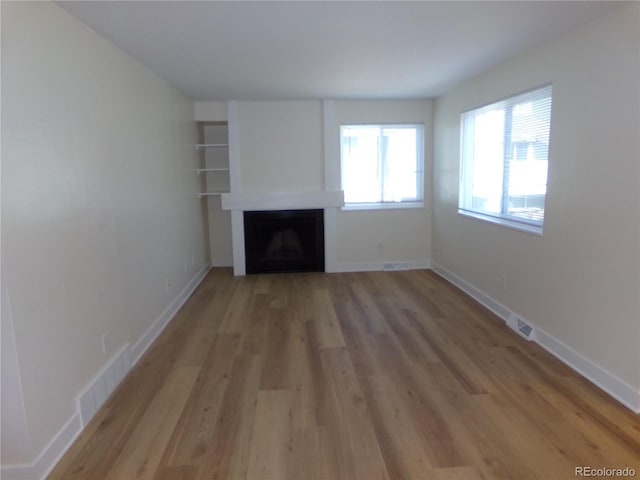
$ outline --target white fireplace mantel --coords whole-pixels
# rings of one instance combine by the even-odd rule
[[[221,201],[222,209],[227,210],[247,211],[264,210],[303,209],[329,208],[334,207],[342,207],[344,203],[342,191],[317,191],[315,192],[252,192],[226,193],[222,195]]]

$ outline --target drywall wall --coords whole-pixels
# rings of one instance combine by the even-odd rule
[[[426,99],[409,100],[349,100],[325,102],[325,159],[328,185],[333,188],[340,189],[340,124],[393,123],[418,123],[424,125],[424,207],[381,210],[339,210],[336,219],[336,258],[338,270],[378,270],[384,268],[384,263],[406,263],[413,268],[429,267],[431,208],[432,140],[432,119],[433,101]]]
[[[227,122],[227,102],[219,101],[198,101],[194,103],[194,119],[198,122]]]
[[[208,262],[197,176],[196,132],[192,102],[124,53],[51,2],[2,2],[2,196],[3,338],[8,320],[15,334],[15,361],[20,380],[27,431],[20,450],[3,448],[2,466],[31,463],[76,413],[76,396],[125,344],[136,344]],[[11,316],[4,316],[9,303]]]
[[[2,459],[9,459],[16,464],[23,464],[30,460],[29,456],[30,448],[27,423],[24,408],[24,402],[15,342],[15,336],[4,270],[2,269],[1,303],[0,316],[0,347],[1,391],[2,395],[0,404],[1,412],[0,418],[2,423],[0,430],[1,438],[0,443]]]
[[[640,119],[640,3],[631,3],[615,9],[599,19],[501,65],[455,89],[436,102],[435,121],[433,240],[433,261],[517,313],[636,392],[640,389],[640,245],[639,241]],[[548,186],[543,237],[524,233],[458,215],[459,148],[461,112],[542,84],[553,81],[553,107]]]
[[[240,180],[240,192],[301,192],[322,190],[324,181],[323,156],[323,128],[322,105],[321,101],[261,101],[257,102],[238,102],[238,140]]]

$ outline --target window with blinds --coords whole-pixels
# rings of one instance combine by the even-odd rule
[[[463,113],[461,119],[461,155],[459,213],[541,234],[544,220],[549,152],[552,99],[552,86],[549,85]]]

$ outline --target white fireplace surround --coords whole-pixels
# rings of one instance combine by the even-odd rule
[[[227,193],[222,195],[222,208],[225,210],[255,211],[256,210],[276,210],[334,208],[343,207],[343,191],[319,191],[317,192],[251,192]]]
[[[231,210],[233,262],[234,275],[246,275],[243,212],[248,211],[281,210],[310,209],[324,209],[325,264],[325,272],[336,272],[336,210],[344,205],[343,191],[318,191],[316,192],[249,192],[227,193],[222,195],[221,200],[222,210]]]

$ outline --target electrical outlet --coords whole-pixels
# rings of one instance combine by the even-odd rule
[[[377,245],[377,250],[379,253],[383,253],[384,251],[384,246],[383,242],[378,242]]]
[[[188,264],[186,263],[185,262],[183,266],[184,272],[185,273],[187,273],[188,269]]]
[[[169,292],[171,285],[171,283],[169,279],[165,279],[165,291],[168,292]]]

